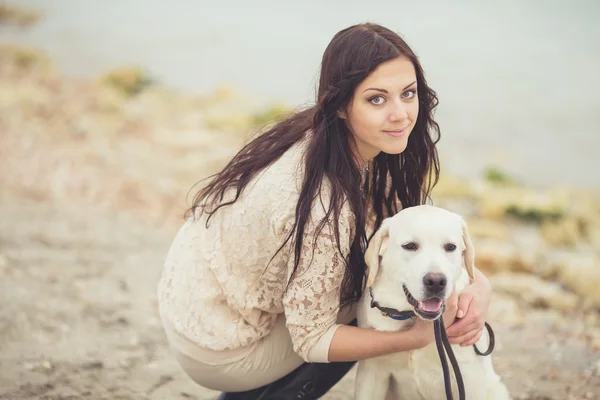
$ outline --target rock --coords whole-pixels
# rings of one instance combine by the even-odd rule
[[[503,293],[495,292],[492,298],[489,309],[489,320],[494,323],[507,324],[521,324],[524,320],[524,315],[522,309],[516,300],[512,297]]]
[[[597,312],[591,312],[593,313],[588,313],[584,318],[585,325],[588,327],[595,327],[600,328],[600,314]]]
[[[442,174],[438,182],[434,188],[432,192],[432,196],[444,198],[451,197],[459,197],[463,198],[472,194],[472,189],[468,182],[457,178]]]
[[[45,369],[50,370],[54,368],[53,364],[48,360],[45,360],[40,363],[40,365]]]
[[[541,246],[532,245],[526,245],[523,237],[520,244],[515,244],[519,240],[511,241],[490,238],[484,239],[479,239],[475,238],[473,241],[475,249],[475,263],[477,267],[486,273],[495,273],[503,271],[513,271],[535,273],[538,269],[540,255],[543,249]]]
[[[5,275],[9,268],[8,258],[4,255],[0,253],[0,277],[2,277]]]
[[[581,241],[584,235],[583,228],[581,225],[580,220],[574,217],[568,217],[559,221],[547,221],[541,224],[541,234],[548,244],[555,246],[575,247],[577,243]]]
[[[130,368],[133,364],[133,360],[130,358],[124,358],[120,360],[119,361],[119,365],[124,368]]]
[[[496,219],[501,219],[508,215],[518,218],[520,220],[534,222],[542,222],[546,220],[558,220],[565,216],[565,202],[564,198],[550,193],[517,186],[501,186],[490,184],[482,184],[480,189],[478,198],[479,202],[481,215],[487,218]]]
[[[513,266],[513,270],[523,272],[532,273],[539,276],[542,271],[542,267],[541,263],[544,254],[548,253],[548,246],[541,236],[539,231],[536,226],[530,224],[514,226],[512,230],[512,241],[516,249],[516,258]]]
[[[532,307],[545,308],[550,308],[562,311],[571,311],[578,307],[579,300],[577,296],[562,289],[559,284],[552,282],[547,282],[535,276],[521,273],[503,273],[489,277],[494,291],[495,291],[513,296],[515,299],[523,301]]]
[[[222,103],[230,101],[235,101],[239,100],[240,94],[236,89],[230,86],[222,86],[213,91],[209,99],[211,102]]]
[[[49,57],[44,53],[33,48],[29,48],[14,44],[0,44],[0,61],[5,61],[15,66],[20,69],[45,73],[53,72],[53,63]]]
[[[470,218],[467,219],[469,234],[473,237],[488,238],[502,240],[508,240],[510,236],[510,230],[506,224],[498,221],[482,218]]]
[[[133,347],[138,346],[140,343],[140,338],[136,335],[134,336],[132,336],[129,341],[129,345]]]
[[[292,111],[289,107],[284,104],[276,104],[253,114],[251,120],[253,125],[257,127],[261,127],[266,125],[270,125],[282,120],[287,117],[291,116]]]
[[[596,351],[600,351],[600,329],[589,329],[586,331],[589,339],[589,345],[592,349]]]
[[[486,181],[496,184],[508,185],[512,185],[517,184],[516,180],[498,167],[490,166],[484,172],[484,176]]]
[[[122,91],[115,90],[111,87],[100,85],[95,92],[94,95],[95,106],[101,111],[106,112],[119,112],[123,110],[127,98],[125,93]],[[80,119],[84,119],[86,117],[81,115]],[[90,118],[88,115],[87,117],[89,120]]]
[[[590,229],[588,233],[588,237],[591,244],[593,248],[599,256],[600,254],[600,224],[598,224]]]
[[[4,2],[0,6],[0,24],[12,24],[23,27],[29,26],[39,21],[42,16],[41,12],[35,9],[28,8],[21,6],[9,5]]]
[[[591,253],[584,253],[563,251],[561,252],[555,252],[550,255],[548,262],[556,272],[558,280],[584,298],[593,305],[600,306],[600,261],[597,256]]]
[[[496,273],[502,271],[511,270],[514,263],[517,258],[516,251],[516,247],[511,243],[502,240],[494,239],[481,239],[473,238],[473,242],[475,250],[475,263],[477,267],[485,273]]]
[[[87,370],[98,369],[102,369],[104,368],[104,364],[102,361],[98,360],[94,360],[82,364],[81,367],[82,369]]]
[[[243,132],[249,131],[253,125],[252,118],[248,115],[244,114],[230,115],[225,116],[213,115],[206,115],[204,120],[206,125],[209,129],[220,130],[231,130]]]
[[[128,96],[132,96],[136,95],[148,87],[153,84],[153,80],[143,68],[133,66],[117,68],[109,71],[100,77],[100,83],[118,91]]]

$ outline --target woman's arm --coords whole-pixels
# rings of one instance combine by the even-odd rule
[[[343,325],[338,328],[335,333],[329,348],[328,358],[330,362],[357,361],[393,353],[417,349],[424,347],[427,343],[423,335],[415,334],[412,328],[406,331],[392,332],[377,331],[372,329]],[[427,333],[433,335],[433,329]]]
[[[350,326],[340,326],[336,331],[330,344],[328,358],[329,362],[357,361],[394,353],[413,350],[425,347],[434,341],[433,322],[417,318],[414,326],[407,330],[393,332],[379,331],[373,329]],[[443,316],[447,328],[454,319],[457,311],[458,303],[458,297],[454,294],[446,301],[446,310]]]

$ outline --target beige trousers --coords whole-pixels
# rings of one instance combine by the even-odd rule
[[[269,384],[290,373],[304,362],[293,350],[291,338],[285,324],[285,317],[280,314],[271,332],[252,346],[243,349],[229,350],[220,352],[202,348],[165,325],[165,331],[171,348],[178,362],[185,373],[199,385],[209,389],[227,392],[245,391],[253,389]],[[351,309],[338,317],[338,323],[347,324],[355,318],[355,310]]]

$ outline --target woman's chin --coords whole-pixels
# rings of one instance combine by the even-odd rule
[[[405,143],[392,145],[384,147],[381,152],[391,155],[397,155],[402,153],[406,150],[407,146],[407,145],[406,141]]]

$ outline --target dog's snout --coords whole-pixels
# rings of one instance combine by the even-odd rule
[[[439,273],[429,273],[424,276],[423,281],[426,290],[431,294],[435,294],[443,292],[446,286],[447,282],[446,275]]]

